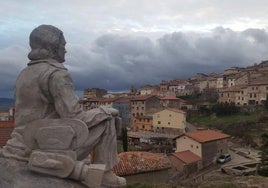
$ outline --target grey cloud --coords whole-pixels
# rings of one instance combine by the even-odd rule
[[[90,48],[83,48],[83,50],[77,53],[87,54],[87,58],[75,63],[75,65],[84,67],[80,73],[70,70],[73,75],[78,89],[82,89],[88,87],[102,87],[111,90],[122,90],[129,89],[131,85],[140,86],[144,84],[159,84],[162,79],[187,78],[199,72],[207,73],[214,72],[222,72],[227,68],[234,66],[248,66],[254,63],[258,63],[262,60],[267,59],[268,43],[263,43],[263,40],[256,40],[259,38],[267,39],[267,32],[263,30],[250,30],[242,32],[235,32],[229,29],[221,28],[217,28],[210,34],[192,34],[190,35],[180,32],[165,35],[155,42],[145,37],[139,37],[131,35],[126,36],[114,35],[106,35],[98,38]],[[249,35],[257,38],[253,43],[247,39]]]
[[[153,40],[149,38],[135,35],[104,35],[96,39],[93,43],[80,45],[72,43],[67,43],[66,67],[68,68],[73,79],[76,90],[82,90],[86,88],[97,87],[104,88],[113,91],[128,90],[132,85],[139,87],[144,84],[159,84],[162,79],[170,80],[177,78],[182,78],[186,79],[198,73],[222,72],[227,68],[234,66],[240,66],[245,67],[262,61],[268,59],[268,35],[266,30],[253,29],[249,29],[242,32],[237,32],[220,27],[215,29],[210,33],[189,33],[177,32],[164,35],[157,40]],[[14,46],[0,50],[0,63],[3,68],[0,69],[0,90],[12,90],[17,74],[28,62],[27,57],[28,49],[18,46]]]
[[[12,93],[15,81],[17,76],[22,69],[27,63],[28,62],[27,57],[27,48],[25,48],[21,46],[14,45],[9,47],[0,49],[0,67],[1,65],[0,72],[0,97],[9,95]]]

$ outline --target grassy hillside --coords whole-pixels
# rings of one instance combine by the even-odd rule
[[[201,127],[213,129],[217,129],[221,130],[227,134],[237,137],[241,138],[244,140],[246,144],[250,144],[252,146],[259,146],[259,138],[261,134],[268,131],[268,112],[264,112],[260,113],[259,112],[255,112],[245,115],[241,114],[225,116],[216,116],[215,114],[209,115],[201,115],[196,113],[190,114],[189,118],[186,120],[198,127]]]

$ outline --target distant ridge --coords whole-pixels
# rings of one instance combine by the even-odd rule
[[[0,110],[7,110],[10,108],[8,107],[14,106],[14,100],[10,98],[0,98]]]

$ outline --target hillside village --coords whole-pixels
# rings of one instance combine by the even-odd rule
[[[190,178],[195,178],[194,181],[202,181],[205,175],[199,176],[205,171],[210,169],[219,168],[219,166],[215,165],[217,157],[221,154],[230,152],[230,142],[231,136],[216,129],[209,129],[197,127],[187,122],[187,112],[197,110],[203,106],[207,107],[217,103],[231,103],[237,106],[256,106],[263,105],[268,98],[268,61],[264,61],[260,63],[246,68],[234,67],[227,69],[221,74],[216,73],[206,74],[200,73],[186,80],[176,79],[168,81],[164,80],[156,86],[146,85],[138,89],[132,86],[129,92],[123,93],[110,93],[106,90],[101,88],[95,88],[85,89],[83,97],[80,101],[81,108],[86,111],[101,106],[111,106],[119,110],[122,121],[123,127],[127,129],[128,143],[129,152],[119,152],[120,162],[114,169],[117,174],[128,177],[128,182],[137,183],[137,179],[140,182],[153,182],[157,183],[166,182],[171,180],[175,181],[186,180]],[[1,146],[5,145],[7,139],[9,138],[14,126],[14,108],[11,106],[9,112],[0,112],[0,142]],[[234,153],[239,153],[249,158],[246,162],[259,161],[259,154],[252,149],[250,154],[232,148]],[[193,100],[193,96],[206,96],[201,100]],[[251,173],[256,171],[256,166]],[[241,165],[239,161],[236,165]],[[236,173],[232,171],[229,173]]]
[[[159,129],[166,128],[170,128],[175,127],[172,125],[168,126],[170,122],[165,123],[167,124],[159,123],[162,120],[156,121],[152,118],[154,114],[163,110],[172,110],[182,114],[191,109],[196,109],[201,105],[210,105],[209,98],[201,103],[186,100],[191,96],[205,93],[211,98],[215,97],[214,103],[233,103],[238,106],[250,106],[261,105],[268,99],[268,61],[264,61],[259,64],[245,68],[233,67],[225,70],[223,74],[212,73],[208,75],[199,72],[197,75],[186,80],[177,79],[169,81],[164,80],[157,86],[146,85],[136,90],[133,86],[128,93],[109,93],[104,89],[94,88],[84,90],[84,98],[80,100],[82,108],[86,110],[103,105],[111,105],[119,110],[123,119],[123,123],[131,129],[153,131],[159,132]],[[142,122],[148,122],[142,126]]]
[[[264,61],[259,64],[244,68],[234,67],[225,70],[223,74],[212,73],[207,75],[200,73],[186,80],[177,79],[169,81],[164,80],[156,86],[146,85],[138,89],[132,87],[129,93],[112,94],[102,89],[95,88],[84,90],[84,98],[80,101],[84,111],[102,105],[109,105],[119,110],[122,118],[123,124],[128,130],[128,134],[129,144],[137,146],[137,145],[146,144],[143,148],[138,148],[146,151],[168,153],[169,159],[177,174],[184,173],[184,178],[201,171],[212,165],[220,154],[228,153],[230,147],[228,144],[231,136],[223,133],[218,130],[209,130],[196,127],[187,122],[186,118],[189,111],[198,110],[203,107],[208,107],[218,103],[226,103],[233,104],[238,107],[253,107],[262,106],[268,97],[268,61]],[[173,145],[171,146],[152,148],[147,145],[157,144],[164,145]],[[202,96],[206,96],[201,100],[191,100],[195,96]],[[256,154],[252,159],[259,160],[259,155],[257,151]],[[150,170],[139,167],[143,173]],[[129,155],[133,157],[138,155],[130,152]],[[123,170],[125,175],[128,173]],[[146,154],[140,154],[139,157]]]

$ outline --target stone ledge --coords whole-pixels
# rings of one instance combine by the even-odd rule
[[[69,188],[87,188],[86,186],[81,183],[69,179],[65,179],[57,178],[52,176],[48,176],[32,172],[28,170],[27,163],[22,161],[17,161],[17,160],[0,157],[0,187],[7,188],[48,188],[55,187],[62,188],[60,187]]]

